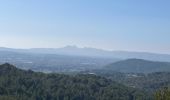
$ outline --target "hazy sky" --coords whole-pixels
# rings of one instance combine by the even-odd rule
[[[144,51],[164,53],[170,53],[170,0],[0,0],[0,47],[25,48],[33,48],[37,47],[54,48],[60,47],[68,45],[76,45],[82,47],[90,47],[107,49],[112,50]]]

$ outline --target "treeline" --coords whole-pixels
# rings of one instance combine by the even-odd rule
[[[148,94],[143,92],[132,88],[129,88],[125,86],[108,79],[94,75],[82,75],[84,74],[72,76],[59,74],[47,74],[36,72],[34,72],[30,70],[26,71],[18,69],[15,67],[9,64],[2,64],[4,65],[0,65],[0,100],[153,100],[147,95]]]
[[[158,90],[165,87],[170,87],[170,72],[157,72],[145,74],[141,73],[126,73],[116,72],[105,70],[91,70],[93,71],[81,72],[84,73],[94,73],[96,75],[107,78],[108,79],[110,79],[117,82],[126,85],[124,86],[132,87],[142,90],[146,91],[151,94],[153,94]]]

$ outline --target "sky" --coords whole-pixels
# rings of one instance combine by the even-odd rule
[[[166,53],[170,54],[170,5],[170,0],[0,0],[0,47],[21,48],[56,48],[63,47],[67,45],[76,45],[80,47],[88,47],[99,48],[109,50],[141,51],[147,52]]]

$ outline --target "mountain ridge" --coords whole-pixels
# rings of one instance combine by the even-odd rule
[[[154,61],[159,61],[170,62],[170,54],[160,54],[156,53],[142,52],[125,51],[112,51],[100,49],[86,47],[84,48],[80,48],[76,46],[65,46],[67,47],[59,48],[37,48],[23,49],[19,49],[5,48],[1,47],[0,50],[1,51],[10,51],[17,52],[30,53],[34,53],[51,54],[59,54],[63,55],[80,56],[97,57],[105,58],[109,58],[124,59],[128,59],[133,58],[149,60]]]
[[[104,69],[111,71],[123,72],[128,73],[145,73],[160,72],[170,72],[170,63],[168,62],[164,62],[150,61],[142,59],[126,59],[128,60],[123,60],[107,65]]]

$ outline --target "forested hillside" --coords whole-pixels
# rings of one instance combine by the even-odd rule
[[[126,86],[136,88],[141,90],[146,91],[151,94],[155,93],[155,91],[159,91],[158,90],[163,88],[166,87],[170,87],[170,72],[158,72],[143,74],[145,73],[127,73],[117,72],[105,70],[94,70],[92,71],[82,72],[86,74],[89,73],[91,73],[99,76],[104,77],[108,79],[110,79],[119,83],[126,85]]]
[[[170,73],[168,72],[154,72],[156,73],[151,73],[146,75],[142,74],[134,76],[132,75],[130,75],[125,79],[120,82],[125,83],[129,86],[133,86],[133,87],[145,90],[151,93],[153,93],[158,90],[165,87],[170,87]]]
[[[105,70],[112,71],[122,72],[127,73],[145,73],[160,72],[170,72],[170,64],[169,62],[165,62],[149,61],[141,59],[126,59],[128,60],[124,60],[120,61],[110,64],[105,67]]]
[[[147,95],[146,93],[137,90],[132,88],[129,88],[123,85],[117,83],[111,80],[94,75],[78,75],[72,76],[57,74],[46,74],[42,73],[34,72],[30,70],[26,71],[18,69],[12,65],[8,64],[2,64],[4,65],[0,65],[0,99],[3,100],[151,100]]]

